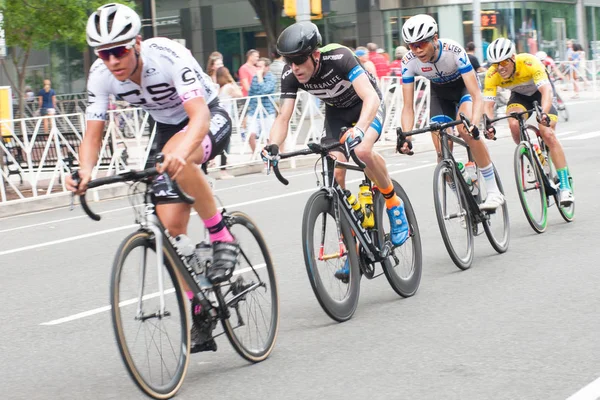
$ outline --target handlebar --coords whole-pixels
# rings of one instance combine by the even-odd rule
[[[158,170],[154,167],[138,171],[129,171],[121,174],[98,178],[91,180],[88,184],[88,189],[91,189],[110,184],[126,182],[131,181],[136,182],[159,175]],[[182,201],[188,204],[193,204],[196,200],[184,192],[175,181],[170,179],[167,174],[164,174],[166,180],[173,188],[175,192]],[[81,206],[85,212],[93,221],[101,221],[101,216],[93,212],[88,205],[85,194],[81,194],[80,197]],[[156,157],[157,164],[164,160],[164,155],[160,152]],[[78,171],[75,171],[72,175],[73,179],[79,183],[80,179]]]
[[[534,109],[527,110],[520,112],[513,112],[504,116],[495,118],[490,120],[485,113],[483,117],[484,125],[486,131],[488,126],[489,125],[498,121],[511,118],[520,119],[523,115],[535,113],[539,116],[543,115],[543,111],[538,101],[533,102]]]
[[[459,125],[464,125],[467,130],[470,130],[472,125],[470,121],[463,113],[459,114],[460,119],[444,123],[433,122],[428,126],[423,128],[412,130],[407,132],[403,132],[401,127],[396,128],[398,140],[398,144],[399,143],[405,142],[407,137],[419,134],[435,131],[440,131]],[[479,140],[479,131],[475,130],[473,137],[474,139]]]
[[[322,156],[326,156],[331,150],[341,147],[341,143],[335,142],[324,145],[314,142],[312,142],[307,145],[308,147],[303,149],[291,152],[286,153],[282,153],[279,155],[280,159],[285,159],[303,155],[318,154]],[[282,184],[287,185],[289,184],[289,181],[281,174],[278,163],[273,165],[273,170],[277,178]],[[365,168],[364,164],[354,153],[353,148],[350,152],[352,159],[363,169]],[[271,167],[267,164],[267,168]]]

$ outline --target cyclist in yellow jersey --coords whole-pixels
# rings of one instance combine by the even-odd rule
[[[533,102],[537,101],[541,105],[542,115],[538,117],[540,134],[550,150],[550,155],[555,166],[560,179],[560,206],[568,206],[574,202],[574,197],[568,179],[568,173],[566,159],[563,149],[555,134],[555,128],[558,120],[557,111],[553,105],[553,91],[542,63],[533,55],[525,53],[516,54],[515,45],[509,39],[499,38],[492,42],[487,49],[487,58],[491,65],[486,74],[484,89],[484,111],[490,119],[494,117],[494,103],[498,86],[512,91],[506,110],[507,114],[513,112],[521,112],[533,108]],[[508,119],[509,127],[514,141],[518,144],[520,136],[518,120]],[[489,126],[485,128],[487,136],[492,138],[495,132],[493,127]]]

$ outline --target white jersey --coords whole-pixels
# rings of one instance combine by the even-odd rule
[[[402,60],[402,82],[406,84],[414,83],[415,76],[422,76],[428,79],[435,85],[443,85],[456,83],[463,78],[460,76],[473,70],[472,66],[464,48],[454,41],[446,39],[439,39],[439,52],[434,62],[421,62],[412,51],[409,51]]]
[[[198,97],[203,97],[208,104],[218,96],[218,88],[209,76],[205,74],[189,50],[180,44],[166,38],[153,38],[141,42],[141,56],[143,63],[143,69],[141,77],[141,86],[129,80],[121,82],[112,74],[101,59],[97,59],[91,67],[88,80],[88,105],[86,111],[87,120],[106,120],[110,94],[115,95],[119,99],[144,109],[158,122],[166,124],[179,124],[188,117],[183,105],[186,101]]]

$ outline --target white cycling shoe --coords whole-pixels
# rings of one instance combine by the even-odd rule
[[[496,209],[501,206],[505,203],[505,199],[503,194],[499,192],[489,192],[484,202],[479,205],[480,210],[487,211],[491,211]]]
[[[569,190],[560,190],[559,197],[559,203],[561,207],[567,207],[571,206],[574,202],[574,197],[571,191]]]

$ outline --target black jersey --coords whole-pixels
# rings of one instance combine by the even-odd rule
[[[306,84],[300,83],[294,75],[289,64],[284,67],[281,79],[281,98],[296,98],[298,89],[302,89],[321,99],[329,106],[337,108],[349,108],[359,103],[361,100],[351,84],[361,74],[366,73],[372,85],[377,92],[380,98],[382,97],[374,77],[365,70],[356,56],[349,48],[336,44],[330,44],[320,49],[319,69]]]

